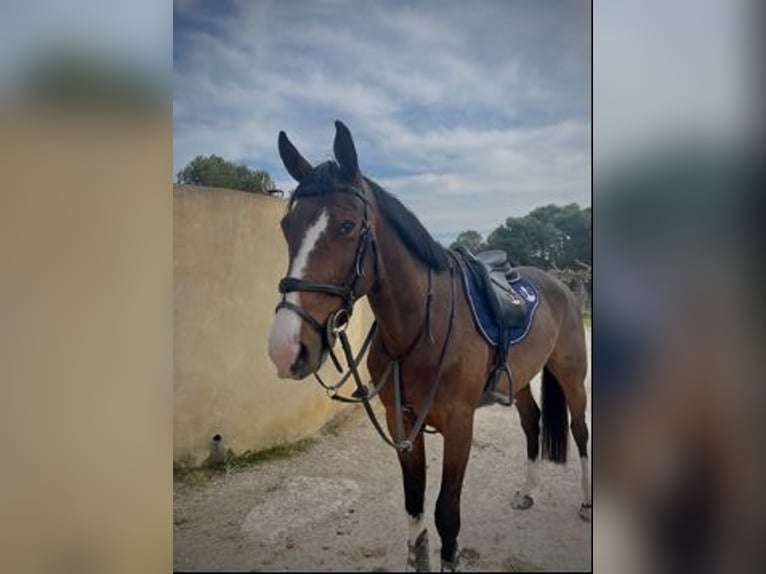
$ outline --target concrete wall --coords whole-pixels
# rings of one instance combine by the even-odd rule
[[[287,248],[278,225],[286,206],[286,200],[231,190],[174,185],[174,461],[183,464],[199,464],[208,456],[210,441],[215,434],[222,434],[224,446],[237,453],[264,448],[280,442],[299,439],[314,433],[345,407],[329,399],[313,378],[301,382],[276,379],[276,371],[267,355],[267,339],[279,295],[276,286],[287,270]],[[359,302],[349,332],[355,351],[361,343],[372,318],[365,301]],[[329,360],[322,372],[330,382],[338,379]]]

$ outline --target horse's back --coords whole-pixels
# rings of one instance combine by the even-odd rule
[[[579,316],[580,311],[578,307],[577,298],[568,286],[555,276],[539,268],[530,266],[522,266],[513,268],[523,278],[529,281],[540,290],[544,298],[556,309],[570,313],[573,311]]]
[[[536,267],[523,266],[515,268],[519,275],[537,287],[542,297],[541,305],[548,308],[548,312],[551,319],[556,325],[559,342],[570,349],[577,349],[577,355],[586,353],[585,330],[582,318],[582,312],[579,300],[569,287],[554,275]]]

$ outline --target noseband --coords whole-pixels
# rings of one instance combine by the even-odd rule
[[[365,277],[364,262],[370,247],[375,251],[375,241],[368,221],[368,208],[369,202],[362,191],[355,186],[349,186],[338,191],[348,191],[361,200],[364,208],[364,214],[353,265],[349,273],[350,280],[342,285],[309,281],[287,276],[278,283],[279,292],[282,293],[282,299],[276,307],[275,312],[283,308],[291,310],[297,314],[316,331],[320,334],[324,347],[328,350],[337,369],[342,372],[342,368],[332,349],[338,334],[346,328],[352,315],[354,305],[358,297],[358,283]],[[328,317],[324,324],[300,306],[286,300],[286,295],[292,292],[315,292],[340,297],[343,301],[343,305]],[[323,193],[321,190],[314,191],[301,188],[301,197]]]

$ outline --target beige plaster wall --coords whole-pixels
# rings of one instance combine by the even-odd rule
[[[222,434],[224,446],[238,453],[265,448],[281,442],[299,439],[314,433],[345,407],[329,399],[313,378],[302,381],[279,380],[267,353],[267,339],[279,295],[276,286],[287,270],[287,249],[278,225],[286,204],[285,200],[233,190],[174,185],[174,462],[199,465],[208,456],[210,441],[215,434]],[[355,350],[360,344],[373,317],[365,301],[360,301],[348,331]],[[321,372],[331,381],[338,380],[329,360]]]

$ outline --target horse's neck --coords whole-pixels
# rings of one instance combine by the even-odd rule
[[[379,255],[378,267],[379,279],[377,286],[368,295],[368,300],[377,321],[385,349],[395,357],[401,355],[422,331],[424,324],[429,288],[428,269],[411,254],[392,230],[388,229],[378,233],[377,239]]]

